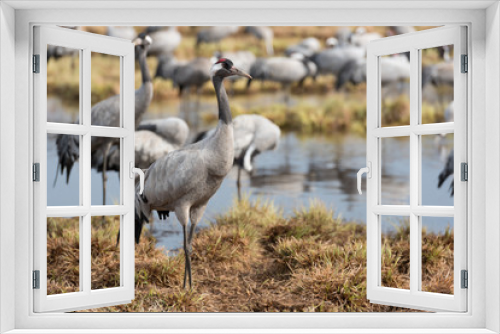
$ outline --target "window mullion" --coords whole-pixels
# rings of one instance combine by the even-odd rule
[[[82,141],[83,145],[80,146],[81,153],[80,157],[81,167],[83,174],[80,179],[83,203],[84,206],[90,209],[83,218],[83,224],[80,237],[81,260],[80,264],[81,274],[81,290],[89,294],[91,293],[91,216],[90,212],[91,200],[91,134],[88,132],[82,136]],[[91,121],[91,52],[89,48],[85,48],[83,52],[81,72],[82,71],[80,87],[82,87],[82,112],[82,124],[90,129]]]
[[[410,290],[412,294],[417,293],[419,285],[418,277],[418,273],[420,269],[419,262],[419,242],[420,238],[418,233],[419,227],[419,218],[411,209],[415,207],[419,204],[420,189],[419,184],[420,166],[419,151],[420,153],[419,136],[414,132],[419,123],[419,88],[420,84],[419,75],[419,63],[418,50],[413,47],[410,51],[410,126],[411,130],[410,137],[410,223]]]

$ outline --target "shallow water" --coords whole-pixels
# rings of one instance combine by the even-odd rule
[[[312,200],[319,200],[345,219],[366,222],[366,196],[358,194],[356,186],[356,172],[366,165],[366,142],[364,137],[339,134],[327,137],[323,135],[300,137],[293,133],[282,134],[279,147],[275,151],[265,152],[256,157],[254,163],[255,170],[252,175],[242,172],[242,192],[252,200],[259,199],[273,201],[276,207],[283,210],[284,215],[291,215],[296,209],[309,206]],[[409,200],[409,140],[398,138],[384,141],[382,149],[382,204],[406,204]],[[438,190],[437,185],[438,176],[445,163],[453,137],[423,136],[422,158],[423,168],[422,179],[423,203],[427,205],[453,205],[453,199],[449,194],[450,179]],[[48,205],[69,205],[78,203],[78,168],[73,170],[67,187],[64,177],[59,177],[54,187],[55,170],[57,166],[57,157],[54,136],[48,136]],[[218,191],[209,202],[205,214],[198,228],[205,228],[216,216],[225,212],[232,206],[237,196],[236,180],[237,171],[234,167]],[[166,221],[159,221],[155,212],[151,229],[158,242],[158,246],[170,250],[175,250],[182,246],[182,233],[180,225],[173,214]],[[145,118],[162,118],[179,114],[179,103],[161,104],[155,103]],[[109,172],[107,204],[117,203],[119,199],[119,185],[118,172]],[[102,204],[102,185],[101,174],[92,169],[92,204]],[[447,225],[453,226],[452,221],[439,220],[427,226],[428,231],[443,232]],[[268,97],[256,99],[254,95],[246,99],[238,98],[237,102],[252,105],[256,103],[273,103]],[[217,108],[213,99],[202,99],[199,103],[202,111],[211,112]],[[201,129],[207,125],[199,124]],[[363,179],[363,190],[366,183]]]

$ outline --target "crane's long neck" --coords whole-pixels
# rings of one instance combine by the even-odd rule
[[[219,112],[219,120],[228,125],[232,123],[232,118],[230,110],[228,98],[223,83],[223,77],[214,76],[212,80],[215,90],[218,102]]]
[[[136,90],[135,95],[135,123],[138,127],[143,114],[145,113],[149,106],[153,96],[153,88],[151,76],[146,61],[147,49],[140,49],[139,54],[139,62],[141,70],[142,76],[142,86]]]
[[[144,84],[152,81],[149,69],[146,62],[146,57],[147,51],[146,49],[142,49],[139,54],[139,62],[141,70],[142,78],[142,83]]]

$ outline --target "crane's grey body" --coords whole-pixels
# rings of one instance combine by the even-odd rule
[[[203,43],[219,43],[223,39],[237,32],[239,28],[238,26],[211,26],[213,27],[204,28],[198,32],[197,36],[196,47]]]
[[[175,117],[163,119],[146,121],[141,123],[137,128],[135,135],[135,167],[145,169],[149,168],[151,164],[160,158],[184,145],[189,135],[189,129],[185,121]],[[114,145],[110,150],[108,156],[108,161],[107,170],[120,171],[120,154],[118,145]],[[103,166],[102,155],[95,155],[99,159],[94,163],[98,171],[102,170]]]
[[[390,57],[380,57],[380,72],[381,84],[385,86],[394,83],[402,82],[408,80],[410,76],[410,63],[408,59],[405,55],[398,55]],[[358,84],[362,82],[366,82],[366,61],[365,57],[360,59],[354,59],[346,63],[342,69],[339,72],[337,76],[336,88],[338,89],[342,87],[345,83],[350,82],[354,84]]]
[[[186,122],[180,118],[174,117],[169,117],[171,118],[148,120],[146,120],[140,123],[136,130],[148,130],[153,132],[160,136],[172,145],[179,147],[183,146],[186,142],[188,138],[189,134],[189,128]]]
[[[210,76],[209,69],[212,62],[207,58],[198,57],[194,59],[188,63],[184,65],[177,67],[174,71],[173,78],[173,82],[175,86],[179,87],[179,94],[186,88],[194,87],[199,90],[204,84],[210,80]]]
[[[229,172],[232,166],[234,158],[233,147],[233,124],[227,96],[223,83],[224,78],[233,75],[250,76],[234,67],[230,60],[224,59],[219,61],[211,67],[210,74],[216,93],[219,110],[219,122],[213,135],[199,142],[169,153],[152,164],[145,174],[144,191],[142,195],[136,194],[135,211],[136,242],[138,243],[143,224],[147,222],[152,211],[156,210],[161,218],[165,218],[170,212],[174,211],[183,229],[184,239],[185,266],[184,287],[186,286],[188,276],[191,287],[191,243],[195,228],[202,216],[209,200],[219,188],[224,178]],[[189,221],[191,222],[189,233],[187,229]]]
[[[135,167],[143,169],[147,169],[157,160],[180,147],[179,145],[175,145],[169,142],[159,135],[151,131],[145,130],[139,130],[135,132]],[[107,170],[111,170],[120,171],[120,153],[119,146],[115,145],[110,149],[108,156]],[[96,155],[96,159],[93,163],[99,172],[103,167],[103,160],[102,155]]]
[[[342,68],[350,61],[363,59],[365,55],[365,51],[363,48],[354,46],[348,45],[344,47],[337,47],[329,49],[326,49],[312,56],[311,58],[317,66],[319,74],[330,74],[337,75]]]
[[[299,43],[298,44],[289,46],[285,51],[286,56],[291,56],[292,54],[297,53],[302,55],[306,57],[310,57],[315,53],[319,51],[321,46],[319,40],[313,37],[310,37],[303,40]]]
[[[176,59],[173,55],[159,55],[158,58],[158,63],[156,72],[155,77],[159,77],[168,80],[174,80],[174,74],[176,69],[187,64],[188,62],[184,60],[180,60]]]
[[[301,59],[282,57],[276,57],[272,58],[265,58],[267,59],[260,58],[253,64],[250,70],[250,74],[254,79],[258,79],[264,81],[271,81],[280,83],[286,86],[290,85],[295,82],[299,82],[310,76],[316,75],[317,69],[314,63],[306,59],[300,60]]]
[[[256,156],[265,151],[276,149],[278,147],[281,133],[280,128],[270,120],[260,115],[249,114],[237,116],[233,121],[234,158],[234,164],[238,166],[238,175],[237,179],[238,195],[240,192],[241,169],[245,169],[248,173],[253,170],[253,161]],[[212,137],[215,131],[214,129],[202,134],[202,138]]]
[[[109,36],[114,37],[125,39],[133,40],[137,35],[137,34],[134,28],[130,26],[109,26],[108,25],[106,34]]]
[[[188,206],[192,208],[204,208],[210,198],[219,188],[224,178],[230,171],[233,161],[233,142],[227,138],[232,138],[233,130],[231,125],[220,122],[214,135],[202,141],[172,152],[157,160],[147,171],[145,177],[145,189],[143,195],[148,201],[139,206],[143,212],[145,207],[148,212],[153,210],[162,211],[175,211],[178,206]]]
[[[258,39],[264,41],[267,55],[274,55],[273,40],[274,35],[273,31],[270,27],[262,26],[247,26],[244,30],[245,32],[250,34],[254,36]]]
[[[148,27],[145,32],[152,38],[153,42],[148,52],[148,56],[156,56],[160,57],[162,55],[172,55],[181,42],[182,38],[181,34],[178,32],[176,27],[171,26],[164,30],[163,27]]]

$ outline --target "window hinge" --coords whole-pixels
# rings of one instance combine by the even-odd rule
[[[40,55],[38,54],[34,54],[33,57],[33,73],[40,73]]]
[[[33,286],[32,284],[33,289],[40,289],[40,271],[38,270],[34,270],[33,273]]]
[[[461,288],[463,289],[467,289],[468,287],[468,271],[466,270],[461,270]]]
[[[38,182],[40,181],[40,164],[38,163],[34,163],[33,166],[33,181]]]
[[[462,56],[461,54],[461,73],[468,73],[468,56],[463,54]]]
[[[466,163],[461,163],[461,181],[468,181],[468,164]]]

